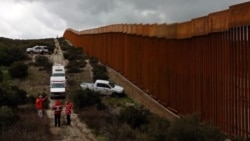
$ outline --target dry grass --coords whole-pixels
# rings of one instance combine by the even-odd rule
[[[52,137],[48,129],[49,125],[49,120],[48,118],[44,116],[43,118],[38,118],[37,113],[34,106],[33,105],[29,105],[19,111],[20,120],[8,129],[3,132],[0,137],[0,140],[16,141],[20,140],[21,141],[46,141],[50,139]]]
[[[37,94],[44,93],[49,94],[49,80],[50,74],[44,71],[40,71],[37,67],[31,66],[29,66],[28,74],[30,74],[23,80],[11,80],[10,82],[11,84],[19,86],[20,89],[24,89],[27,93],[29,95],[31,95],[36,96]]]

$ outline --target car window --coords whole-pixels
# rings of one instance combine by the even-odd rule
[[[104,85],[105,88],[110,88],[109,85],[105,84]]]
[[[102,83],[97,83],[97,87],[104,87]]]
[[[52,76],[65,76],[65,74],[63,73],[53,73]]]
[[[54,88],[65,88],[65,87],[64,83],[53,83],[51,87]]]

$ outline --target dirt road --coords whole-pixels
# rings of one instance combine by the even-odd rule
[[[61,121],[62,119],[62,126],[60,127],[54,127],[54,118],[53,111],[51,110],[47,110],[46,112],[50,120],[50,130],[54,136],[54,140],[52,141],[73,141],[71,140],[78,141],[96,141],[95,137],[83,122],[80,122],[75,113],[72,113],[72,125],[67,127],[66,123],[65,114],[63,111]],[[143,105],[147,108],[152,112],[157,114],[170,120],[173,120],[178,117],[170,111],[168,110],[150,97],[131,83],[118,73],[116,72],[110,68],[108,68],[109,76],[110,78],[116,82],[124,87],[127,94],[138,103]],[[64,66],[67,65],[67,61],[64,59],[61,49],[60,51],[60,46],[57,40],[55,40],[55,46],[59,48],[59,52],[56,54],[52,54],[50,57],[51,61],[55,63],[63,64]],[[85,82],[86,81],[90,81],[92,73],[91,72],[91,68],[89,64],[85,67],[84,74],[83,73]],[[50,108],[54,104],[55,100],[50,100]]]
[[[49,99],[50,102],[49,107],[50,107],[47,111],[46,109],[46,113],[50,120],[50,130],[54,137],[52,141],[96,141],[96,140],[94,136],[91,132],[90,129],[87,128],[86,124],[80,121],[76,114],[72,110],[71,119],[71,125],[66,125],[65,107],[63,107],[63,110],[61,118],[61,127],[55,127],[54,124],[54,111],[51,110],[51,108],[54,104],[55,100]],[[64,65],[64,66],[67,65],[67,61],[64,59],[63,54],[60,48],[60,46],[57,40],[55,38],[55,47],[59,49],[56,55],[54,52],[50,57],[51,61],[53,61],[53,63],[58,63]],[[83,71],[86,73],[90,73],[90,71]],[[89,76],[92,74],[83,74]]]

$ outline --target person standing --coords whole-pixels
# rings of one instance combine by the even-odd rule
[[[44,97],[44,99],[42,95],[39,95],[36,100],[35,102],[37,111],[38,111],[38,115],[39,117],[43,117],[43,103],[47,98],[48,97]]]
[[[71,123],[71,116],[70,118],[71,114],[71,111],[73,106],[71,102],[68,100],[66,103],[65,114],[66,112],[67,125],[70,125]]]
[[[53,111],[54,109],[54,116],[55,128],[56,126],[60,127],[61,126],[61,122],[60,119],[61,119],[62,105],[60,101],[61,100],[57,100],[52,108]]]

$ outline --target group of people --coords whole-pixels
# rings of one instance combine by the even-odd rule
[[[61,125],[61,114],[63,110],[63,106],[60,100],[56,100],[54,106],[53,104],[52,110],[54,110],[54,117],[55,127],[60,127]],[[36,107],[38,112],[38,116],[41,117],[43,117],[43,102],[48,98],[46,97],[42,98],[44,97],[41,95],[39,95],[38,98],[37,97],[35,104],[36,102]],[[65,109],[66,119],[66,123],[67,125],[71,125],[71,112],[73,105],[68,99],[66,102]]]

